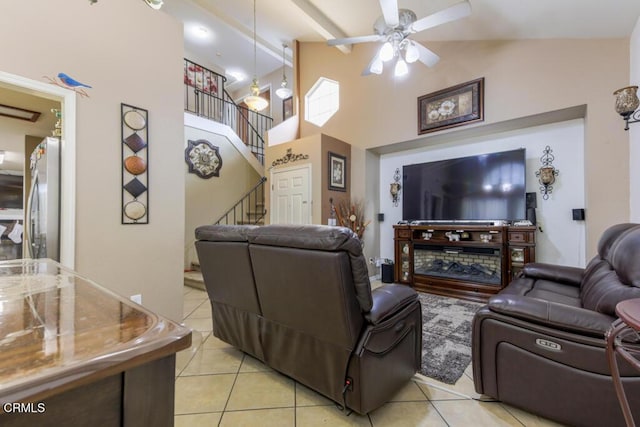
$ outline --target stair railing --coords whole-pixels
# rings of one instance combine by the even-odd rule
[[[273,118],[237,105],[224,87],[225,77],[184,58],[185,106],[185,110],[229,126],[250,149],[260,162],[264,166],[264,148],[265,144],[263,136],[273,125]]]
[[[251,189],[231,208],[220,217],[215,223],[216,225],[221,224],[227,225],[252,224],[258,224],[266,215],[266,210],[264,206],[264,184],[268,179],[263,176],[258,183]]]

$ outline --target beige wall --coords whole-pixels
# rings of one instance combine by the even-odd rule
[[[640,222],[640,123],[630,125],[629,131],[630,159],[630,220],[634,222]],[[639,18],[632,34],[630,42],[630,79],[628,84],[621,84],[620,88],[627,85],[640,85],[640,18]],[[623,126],[623,121],[619,118],[619,126]]]
[[[301,137],[321,132],[340,139],[352,145],[352,174],[351,188],[355,196],[361,192],[369,195],[366,166],[369,162],[362,150],[388,144],[419,139],[429,145],[429,137],[417,138],[417,97],[441,89],[480,77],[485,77],[485,122],[473,126],[478,127],[579,105],[587,105],[585,125],[585,158],[587,229],[587,253],[592,254],[600,234],[609,224],[627,221],[629,214],[629,196],[628,139],[613,108],[613,89],[629,84],[629,41],[625,39],[602,40],[549,40],[458,42],[432,42],[427,46],[441,56],[441,61],[430,69],[418,63],[411,65],[407,78],[395,80],[389,68],[380,76],[361,77],[360,73],[369,62],[378,46],[374,44],[356,45],[349,56],[322,43],[300,43],[300,93],[303,97],[320,76],[340,81],[340,110],[321,129],[303,120],[301,127]],[[304,104],[300,115],[304,117]]]
[[[194,244],[195,239],[194,235],[195,229],[199,226],[212,223],[217,220],[229,209],[248,191],[259,182],[260,176],[250,165],[238,151],[225,137],[202,130],[190,127],[185,127],[185,149],[189,140],[195,140],[204,139],[219,148],[219,153],[222,159],[222,166],[220,170],[220,176],[203,179],[192,173],[188,173],[188,166],[184,161],[185,185],[185,222],[185,267],[189,267],[191,262],[197,260]]]
[[[184,237],[184,204],[182,76],[183,33],[181,24],[163,12],[154,11],[141,1],[120,0],[102,1],[93,5],[86,1],[65,2],[64,6],[47,0],[28,0],[20,2],[4,1],[0,18],[0,39],[4,41],[0,58],[0,70],[40,81],[64,72],[94,87],[88,90],[89,98],[77,97],[76,158],[76,270],[124,296],[142,293],[144,305],[175,320],[182,318],[183,247]],[[121,199],[120,106],[122,102],[149,110],[149,225],[121,225]]]

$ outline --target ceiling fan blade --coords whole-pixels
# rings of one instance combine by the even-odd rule
[[[463,18],[471,14],[471,6],[469,2],[465,0],[448,8],[418,20],[411,25],[412,32],[418,32],[444,24],[453,21]]]
[[[397,0],[380,0],[380,5],[385,22],[388,26],[393,28],[399,25],[399,17]]]
[[[382,38],[381,36],[376,34],[377,35],[360,36],[328,40],[327,43],[329,46],[346,45],[358,43],[371,42],[376,42],[381,40]]]
[[[427,66],[430,67],[434,66],[440,59],[440,57],[432,51],[428,49],[418,42],[414,42],[415,47],[418,49],[419,55],[419,60]]]

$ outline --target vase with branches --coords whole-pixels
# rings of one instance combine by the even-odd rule
[[[364,202],[360,200],[353,201],[345,200],[340,200],[335,208],[337,220],[337,225],[349,228],[357,235],[360,240],[362,240],[366,227],[370,224],[371,220],[364,220]]]

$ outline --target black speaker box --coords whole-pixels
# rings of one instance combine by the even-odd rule
[[[526,211],[526,219],[529,221],[534,225],[538,224],[537,223],[536,216],[536,209],[534,208],[527,208]]]
[[[382,265],[381,263],[381,281],[384,283],[393,283],[394,279],[394,264],[387,264],[383,263]]]
[[[533,192],[527,192],[526,195],[526,206],[527,210],[530,208],[537,208],[537,193]]]
[[[585,220],[585,210],[583,209],[572,209],[572,216],[573,220],[581,221]]]

